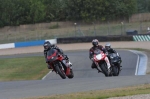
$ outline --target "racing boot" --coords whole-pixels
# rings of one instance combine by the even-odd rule
[[[93,62],[91,66],[92,69],[97,68],[97,67]]]
[[[48,70],[49,69],[53,69],[49,66],[51,65],[47,65]]]
[[[48,63],[47,67],[48,69],[52,69],[52,73],[54,71]]]
[[[91,67],[92,69],[96,68],[98,70],[98,74],[99,73],[103,71],[99,70],[95,64],[96,63],[92,63]]]

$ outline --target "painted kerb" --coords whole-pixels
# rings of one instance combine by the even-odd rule
[[[150,35],[133,35],[133,40],[136,41],[150,41]]]

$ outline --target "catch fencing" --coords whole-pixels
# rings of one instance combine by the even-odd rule
[[[96,22],[86,23],[86,24],[82,22],[58,22],[44,23],[28,25],[24,25],[11,27],[8,26],[0,29],[0,44],[7,43],[18,42],[31,41],[40,40],[51,39],[62,38],[75,37],[79,37],[94,36],[92,37],[101,36],[123,36],[128,35],[127,32],[133,30],[133,31],[136,30],[137,31],[137,35],[140,34],[145,34],[149,32],[150,30],[150,24],[149,20],[144,21],[137,21],[131,22],[130,23],[131,19],[129,20],[114,21],[100,22]],[[138,20],[139,20],[139,17],[135,17]],[[136,35],[134,38],[137,39]],[[141,19],[142,17],[142,16],[140,17]]]

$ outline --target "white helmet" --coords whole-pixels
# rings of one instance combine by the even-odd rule
[[[105,45],[105,49],[108,50],[110,50],[111,46],[111,44],[110,43],[106,43]]]

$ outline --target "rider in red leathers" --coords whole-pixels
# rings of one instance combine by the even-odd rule
[[[53,45],[48,41],[46,41],[46,43],[45,41],[43,45],[44,49],[44,53],[46,64],[47,62],[47,53],[51,48],[55,49],[62,55],[63,55],[65,61],[62,62],[65,64],[67,64],[65,62],[69,63],[70,67],[71,68],[72,68],[72,64],[69,60],[68,56],[64,54],[62,49],[61,49],[55,45]],[[48,69],[52,69],[49,64],[48,66],[47,64]]]
[[[100,42],[96,39],[95,39],[91,41],[93,42],[92,43],[93,47],[90,48],[89,53],[89,58],[93,61],[94,50],[99,49],[105,53],[106,53],[105,47],[104,49],[103,46],[98,44]],[[108,68],[108,72],[110,72],[110,65],[111,67],[108,57],[106,57],[105,60],[107,64]],[[92,69],[96,68],[98,71],[99,72],[100,72],[98,68],[97,67],[94,62],[93,62],[91,66]]]

